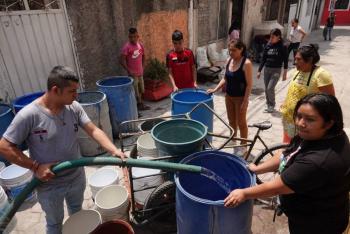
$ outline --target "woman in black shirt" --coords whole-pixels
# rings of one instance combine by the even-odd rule
[[[350,146],[348,138],[343,130],[343,119],[341,109],[336,97],[326,94],[309,94],[298,102],[294,112],[295,124],[299,134],[292,139],[289,147],[280,155],[276,155],[264,163],[257,166],[252,164],[248,168],[257,174],[275,171],[279,171],[280,175],[273,180],[250,188],[233,190],[225,200],[225,206],[234,207],[247,199],[280,195],[281,207],[288,219],[290,233],[303,234],[323,233],[328,234],[341,234],[346,228],[348,224],[349,214],[350,165]]]
[[[283,64],[283,76],[282,80],[285,81],[287,77],[288,62],[287,49],[283,43],[281,30],[276,28],[276,29],[271,30],[269,43],[266,46],[264,50],[263,55],[262,61],[258,69],[257,78],[258,79],[260,78],[262,69],[265,65],[264,74],[264,78],[265,90],[267,109],[264,111],[270,113],[274,112],[275,102],[275,86],[276,86],[281,74],[281,69]]]

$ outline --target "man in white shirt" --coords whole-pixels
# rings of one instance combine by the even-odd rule
[[[289,34],[289,38],[288,39],[290,43],[288,47],[288,58],[290,53],[292,50],[293,52],[293,58],[294,58],[298,49],[301,43],[306,35],[306,33],[298,23],[299,22],[296,18],[291,21],[291,26],[292,26],[291,30]],[[294,59],[293,60],[293,64],[295,64],[294,61]]]

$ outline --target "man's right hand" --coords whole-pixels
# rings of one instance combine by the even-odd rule
[[[178,87],[176,86],[173,87],[173,92],[177,92],[178,91]]]
[[[43,182],[46,182],[53,178],[56,175],[51,171],[51,167],[57,163],[48,163],[46,164],[40,164],[35,172],[35,176],[40,180]]]

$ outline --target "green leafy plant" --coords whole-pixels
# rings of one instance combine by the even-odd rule
[[[166,66],[164,62],[160,62],[157,58],[153,58],[149,60],[145,68],[144,75],[145,79],[156,80],[161,80],[166,81],[168,78],[168,72]]]

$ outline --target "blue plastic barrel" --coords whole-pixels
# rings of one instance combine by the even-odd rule
[[[21,96],[17,98],[13,101],[13,106],[16,114],[17,113],[22,109],[22,108],[28,104],[29,104],[36,99],[40,97],[45,93],[43,92],[34,92],[36,93],[32,93],[22,96]]]
[[[0,104],[0,139],[12,121],[14,117],[14,114],[12,110],[11,106],[4,104]],[[0,161],[4,162],[8,165],[9,164],[0,154]]]
[[[176,206],[178,234],[187,234],[191,233],[210,234],[214,233],[227,234],[246,234],[251,233],[251,229],[253,206],[253,200],[248,200],[234,208],[224,208],[223,201],[228,194],[213,181],[205,177],[198,174],[182,172],[175,173],[176,193]],[[236,188],[245,188],[255,185],[255,177],[247,170],[245,162],[241,159],[228,153],[217,151],[203,151],[191,155],[183,159],[180,163],[196,165],[204,167],[214,172],[225,180],[230,186],[232,190]]]
[[[106,94],[109,107],[109,113],[112,127],[113,137],[118,138],[120,132],[128,132],[136,130],[136,125],[131,125],[125,126],[126,128],[120,130],[120,123],[124,121],[133,120],[137,119],[138,117],[137,105],[133,85],[133,81],[130,77],[120,76],[114,76],[105,78],[96,82],[98,89]]]
[[[164,121],[158,124],[152,128],[151,134],[155,142],[155,144],[161,155],[174,156],[179,156],[184,157],[189,155],[195,152],[202,150],[204,140],[207,134],[207,127],[200,122],[195,120],[187,119],[171,119],[173,120]]]
[[[213,109],[214,109],[213,96],[209,94],[204,90],[198,89],[183,89],[171,94],[172,105],[171,110],[172,115],[182,114],[186,113],[190,111],[198,104],[203,102]],[[208,127],[208,131],[213,132],[213,113],[204,107],[200,107],[192,113],[190,117],[195,120],[199,121]],[[209,137],[208,140],[212,140]]]

